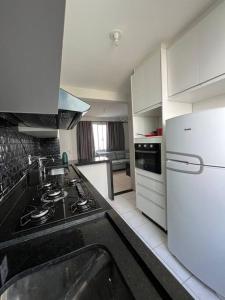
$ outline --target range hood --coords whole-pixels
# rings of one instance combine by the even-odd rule
[[[55,129],[67,129],[65,130],[73,129],[80,120],[85,113],[90,109],[90,105],[81,100],[69,93],[62,89],[59,90],[58,114],[46,114],[24,113],[4,113],[1,115],[11,123],[15,125],[25,126],[30,127],[48,128]]]

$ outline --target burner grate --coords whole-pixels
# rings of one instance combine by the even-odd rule
[[[49,193],[49,192],[43,194],[41,198],[41,201],[45,203],[57,202],[64,199],[68,196],[68,192],[63,190],[54,190]]]
[[[49,219],[54,216],[55,210],[55,209],[54,205],[50,205],[46,203],[40,206],[35,206],[31,205],[27,207],[26,207],[24,215],[20,218],[20,226],[23,227],[28,224],[31,223],[35,225],[43,224],[44,223]]]
[[[77,213],[77,214],[89,211],[90,210],[92,210],[96,208],[96,203],[91,199],[87,199],[79,198],[79,200],[73,203],[72,203],[70,208],[72,213],[73,214]]]

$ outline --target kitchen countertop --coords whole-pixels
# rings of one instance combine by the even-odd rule
[[[6,201],[10,204],[8,205],[14,206],[11,213],[7,217],[5,221],[1,221],[4,219],[4,215],[0,221],[2,222],[1,226],[0,235],[0,249],[8,245],[14,244],[18,242],[24,238],[24,231],[15,232],[15,219],[17,223],[19,218],[23,212],[27,202],[32,196],[35,191],[36,187],[26,187],[20,199],[16,199],[21,192],[16,195],[14,193],[11,198]],[[91,211],[86,213],[84,218],[80,219],[79,215],[75,216],[71,219],[64,219],[57,221],[54,225],[55,230],[58,230],[62,228],[66,228],[71,224],[75,225],[80,223],[80,222],[89,220],[104,215],[105,211],[106,211],[112,208],[107,202],[82,174],[75,166],[72,160],[68,165],[64,165],[65,168],[69,170],[68,178],[74,178],[76,174],[83,179],[83,182],[100,206],[100,208],[96,211]],[[39,235],[38,228],[35,228],[30,231],[26,231],[26,238],[34,237]],[[49,231],[53,225],[50,223],[45,226],[41,229]],[[8,209],[6,206],[6,212],[2,212],[4,207],[0,211],[0,216],[6,214]],[[24,189],[25,183],[21,183]]]
[[[74,164],[77,166],[89,165],[103,163],[110,163],[110,159],[106,157],[102,156],[103,157],[95,157],[89,160],[78,160],[74,161]]]
[[[193,299],[182,286],[163,265],[136,235],[114,210],[110,207],[106,201],[95,189],[75,166],[73,166],[74,170],[82,177],[92,194],[102,207],[102,210],[96,214],[89,215],[81,220],[76,220],[64,223],[47,229],[43,232],[39,232],[0,243],[0,260],[7,256],[9,271],[6,284],[0,288],[0,293],[4,290],[17,279],[23,277],[27,271],[32,272],[33,268],[39,265],[55,258],[89,245],[95,244],[102,245],[107,248],[114,258],[125,280],[129,286],[136,299]]]
[[[23,276],[22,272],[28,269],[32,272],[33,268],[48,261],[86,246],[95,244],[103,246],[107,248],[115,260],[126,282],[134,295],[135,299],[162,299],[163,296],[168,299],[168,295],[160,288],[156,289],[154,285],[145,275],[142,269],[128,250],[109,221],[107,217],[103,217],[95,220],[91,221],[50,234],[18,244],[16,246],[5,249],[7,253],[7,257],[9,269],[9,273],[8,278],[13,278],[5,285],[4,289],[17,279]],[[0,251],[0,255],[2,256],[2,251]]]

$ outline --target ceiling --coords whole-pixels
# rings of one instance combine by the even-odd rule
[[[129,89],[129,78],[134,67],[153,49],[162,41],[166,42],[172,39],[202,13],[207,8],[216,0],[66,0],[66,9],[62,65],[61,84],[77,87],[105,90],[124,93],[128,93]],[[113,47],[108,34],[114,29],[121,29],[123,34],[119,47]]]
[[[85,118],[91,118],[89,117],[100,118],[120,118],[127,117],[128,115],[128,107],[126,103],[119,103],[107,101],[99,101],[101,102],[95,101],[85,101],[88,102],[91,106],[91,107],[89,111],[85,116]]]

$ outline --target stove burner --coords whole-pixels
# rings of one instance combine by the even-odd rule
[[[52,191],[44,193],[41,198],[41,201],[46,203],[57,202],[64,199],[68,196],[68,192],[63,190],[52,190]]]
[[[26,207],[25,213],[20,219],[20,226],[23,227],[29,223],[33,223],[37,225],[40,225],[44,223],[50,218],[54,216],[55,210],[54,205],[48,205],[47,203],[39,207],[33,206],[29,205],[31,206]]]
[[[74,186],[78,183],[82,182],[81,181],[81,179],[75,178],[74,178],[69,181],[69,185]]]
[[[84,198],[86,199],[80,198],[78,201],[74,202],[71,206],[71,211],[73,214],[78,213],[78,214],[81,213],[85,212],[92,209],[96,208],[96,206],[95,202],[91,199]]]
[[[54,198],[60,195],[63,191],[61,190],[55,189],[57,190],[53,190],[47,193],[48,195],[48,197],[53,198]]]
[[[44,207],[40,208],[39,208],[35,210],[31,213],[31,218],[33,219],[37,219],[42,217],[46,215],[49,211],[49,209],[47,208],[42,208]]]
[[[50,188],[52,185],[52,183],[50,182],[47,183],[42,186],[45,188]]]
[[[77,206],[80,207],[81,207],[87,204],[88,200],[86,199],[81,199],[77,202]]]

